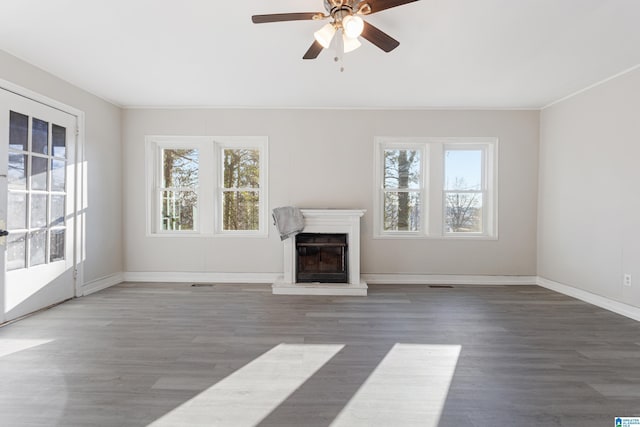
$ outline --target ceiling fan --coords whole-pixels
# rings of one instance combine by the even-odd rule
[[[342,45],[342,50],[346,53],[356,49],[361,45],[358,36],[362,37],[384,51],[389,52],[398,47],[400,43],[389,35],[363,20],[361,16],[368,15],[413,2],[419,0],[324,0],[324,6],[327,13],[318,12],[300,13],[288,13],[257,15],[252,15],[252,22],[256,24],[287,21],[312,20],[320,20],[331,19],[331,21],[314,33],[315,40],[304,55],[302,59],[315,59],[323,49],[329,48],[330,44],[338,30],[342,30],[342,38],[338,40]]]

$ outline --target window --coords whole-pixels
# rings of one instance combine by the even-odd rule
[[[421,149],[413,149],[401,146],[389,146],[383,149],[384,163],[383,196],[383,231],[407,231],[416,232],[422,230],[421,215],[424,187],[422,167],[423,153]]]
[[[266,195],[267,137],[147,137],[147,185],[150,196],[147,203],[148,231],[149,235],[180,236],[222,235],[231,236],[251,236],[266,235]]]
[[[483,233],[484,229],[483,210],[487,196],[487,190],[484,169],[485,147],[471,148],[459,148],[453,146],[445,146],[444,157],[445,162],[444,169],[444,201],[445,233]]]
[[[185,148],[181,149],[171,148],[161,148],[161,185],[158,189],[158,195],[161,205],[161,229],[174,231],[181,230],[196,230],[198,206],[198,196],[199,150],[195,148]]]
[[[223,177],[222,182],[222,227],[224,231],[235,230],[258,230],[259,226],[260,184],[259,150],[253,149],[222,149],[223,164],[222,173]]]
[[[497,238],[496,196],[495,192],[497,147],[497,138],[400,138],[378,137],[375,143],[375,206],[374,213],[375,229],[374,236],[380,238]]]

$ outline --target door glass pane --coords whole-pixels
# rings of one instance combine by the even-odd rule
[[[37,157],[33,156],[31,164],[31,190],[47,190],[47,174],[49,161],[45,158]]]
[[[12,234],[7,237],[7,270],[14,270],[24,268],[26,256],[25,257],[26,244],[25,243],[26,233]]]
[[[51,175],[51,181],[52,179],[51,188],[52,191],[65,191],[65,184],[66,172],[65,168],[66,162],[62,160],[53,159],[51,167],[52,168]]]
[[[27,155],[22,154],[18,153],[9,153],[8,176],[8,182],[9,188],[16,189],[26,189],[26,173]]]
[[[66,157],[66,130],[65,128],[55,124],[52,124],[52,155],[56,157]]]
[[[384,152],[384,187],[391,189],[416,189],[420,188],[421,180],[420,173],[421,166],[420,151],[416,150],[398,149],[386,149]]]
[[[63,225],[65,220],[65,195],[51,195],[51,215],[50,222],[51,226]]]
[[[30,215],[31,225],[30,223],[31,228],[35,228],[46,227],[47,221],[47,194],[31,194],[31,210]]]
[[[14,150],[27,151],[28,149],[28,116],[11,111],[10,114],[10,127],[9,148]]]
[[[50,262],[60,261],[65,259],[65,230],[52,230],[50,240]]]
[[[48,122],[35,118],[33,118],[32,131],[32,152],[43,154],[48,154]]]
[[[45,253],[46,255],[46,230],[41,230],[30,233],[30,266],[34,266],[44,264],[46,261]]]
[[[27,193],[19,193],[9,192],[8,199],[7,220],[8,228],[9,230],[26,229],[27,223],[26,219],[27,217]]]

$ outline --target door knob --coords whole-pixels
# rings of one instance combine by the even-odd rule
[[[9,231],[7,230],[0,230],[0,237],[7,236],[9,235]]]

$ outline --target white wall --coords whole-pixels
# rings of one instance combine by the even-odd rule
[[[86,260],[84,266],[85,283],[97,280],[123,271],[122,243],[122,220],[121,115],[121,109],[46,72],[14,57],[0,50],[0,78],[85,112],[85,156],[87,168],[88,192],[86,219]]]
[[[270,161],[269,209],[290,204],[310,208],[363,208],[369,210],[363,219],[362,258],[362,273],[375,273],[502,275],[536,275],[536,228],[539,113],[535,111],[426,111],[339,110],[131,109],[123,111],[125,268],[129,272],[234,272],[273,273],[282,272],[282,245],[273,226],[269,224],[269,238],[161,238],[145,236],[145,204],[144,135],[265,135],[269,137]],[[500,138],[499,169],[499,241],[372,240],[373,158],[374,136],[487,136]]]
[[[541,114],[541,135],[539,185],[538,273],[541,277],[628,304],[640,307],[640,193],[638,186],[640,179],[640,68],[545,109]],[[623,273],[632,273],[633,284],[631,288],[622,287]]]

